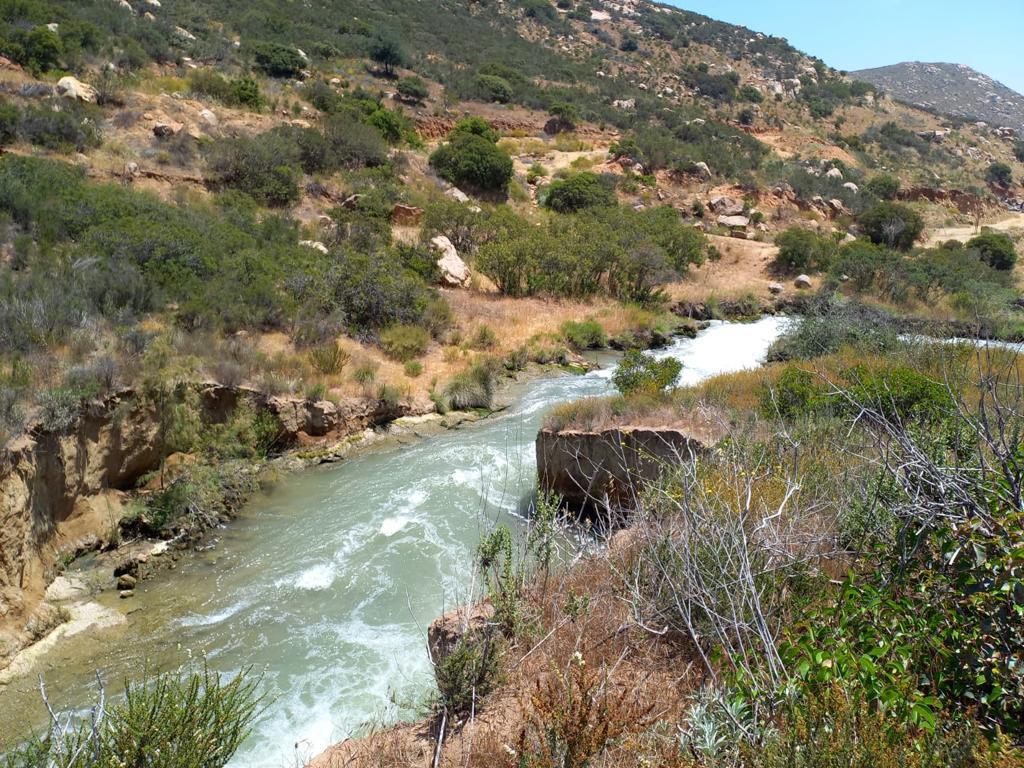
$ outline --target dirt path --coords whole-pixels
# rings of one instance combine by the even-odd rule
[[[939,228],[928,234],[926,245],[930,247],[935,246],[950,240],[957,240],[965,243],[979,233],[974,226],[967,226]],[[983,227],[1003,232],[1009,232],[1017,230],[1024,231],[1024,213],[1019,213],[992,224],[983,224]]]

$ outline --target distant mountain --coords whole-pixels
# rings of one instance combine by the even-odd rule
[[[906,62],[880,68],[860,70],[851,75],[882,88],[894,98],[907,103],[953,116],[984,121],[995,127],[1007,126],[1024,131],[1024,96],[987,76],[965,65],[942,63]]]

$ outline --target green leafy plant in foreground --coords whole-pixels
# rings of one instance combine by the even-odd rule
[[[162,674],[138,683],[126,683],[124,699],[114,705],[105,704],[105,694],[101,691],[99,704],[93,707],[89,718],[79,722],[69,715],[53,715],[49,735],[31,739],[28,743],[0,758],[2,768],[119,768],[123,766],[145,766],[149,768],[221,768],[229,762],[248,735],[261,706],[260,680],[245,669],[229,681],[205,667],[201,672],[186,675]]]

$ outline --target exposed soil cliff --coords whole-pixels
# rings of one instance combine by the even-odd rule
[[[64,430],[49,429],[37,420],[0,452],[0,669],[15,652],[32,643],[64,619],[63,613],[44,601],[44,593],[65,557],[114,544],[126,507],[127,495],[143,476],[159,468],[161,460],[158,412],[153,402],[132,390],[126,390],[83,405],[72,424]],[[204,422],[215,423],[225,420],[243,400],[274,415],[280,423],[279,445],[283,448],[340,440],[402,416],[431,410],[429,406],[360,399],[336,402],[267,397],[253,390],[215,385],[199,385],[198,392]]]

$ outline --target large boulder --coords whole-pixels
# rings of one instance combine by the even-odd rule
[[[812,288],[812,282],[810,278],[806,274],[801,274],[794,280],[794,284],[796,288],[801,289],[808,289]]]
[[[717,430],[707,429],[703,435],[683,428],[621,426],[595,432],[569,430],[557,431],[545,429],[538,434],[536,445],[539,486],[545,493],[560,497],[571,506],[603,515],[634,508],[645,487],[662,473],[666,467],[693,460],[714,447],[720,436]]]
[[[495,614],[491,602],[485,601],[477,604],[460,606],[445,613],[431,623],[427,633],[429,655],[434,664],[440,664],[454,649],[462,637],[471,633],[482,631]]]
[[[719,225],[727,227],[731,229],[745,229],[749,226],[750,220],[748,217],[741,215],[724,215],[718,217],[717,221]]]
[[[93,87],[71,76],[65,76],[58,81],[57,86],[57,93],[64,97],[76,100],[92,103],[96,101],[97,94]]]
[[[419,224],[424,213],[424,209],[414,206],[405,205],[400,203],[395,205],[392,214],[392,222],[397,225],[402,226],[415,226]]]
[[[442,235],[433,238],[430,245],[439,255],[437,265],[441,272],[442,283],[452,287],[464,287],[468,285],[470,278],[470,271],[468,267],[458,254],[456,249],[448,237]]]
[[[744,206],[742,202],[726,196],[716,196],[709,201],[708,206],[714,213],[724,216],[732,216],[741,215],[744,210]]]

